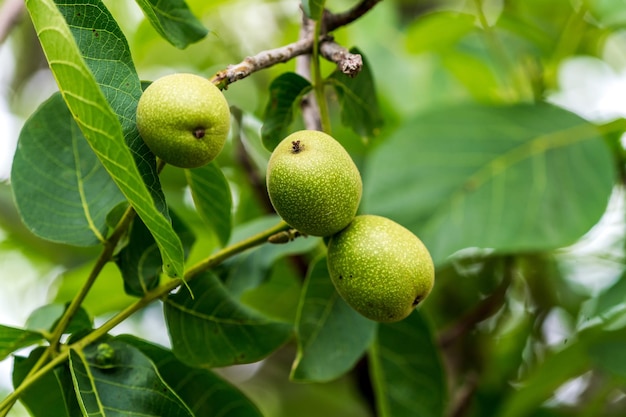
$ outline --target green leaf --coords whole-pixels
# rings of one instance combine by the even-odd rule
[[[272,151],[287,135],[287,131],[293,120],[294,114],[294,107],[299,104],[301,98],[309,92],[312,87],[309,81],[297,74],[290,72],[282,74],[273,80],[269,87],[270,91],[270,95],[268,103],[265,109],[261,131],[262,142],[266,149]]]
[[[443,415],[446,404],[446,385],[441,362],[429,327],[418,310],[406,319],[397,323],[379,325],[377,339],[373,345],[369,357],[378,413],[379,417],[439,417]]]
[[[293,267],[295,263],[294,258],[287,257],[276,260],[272,266],[266,279],[259,285],[244,291],[238,299],[243,304],[255,310],[268,317],[284,322],[295,323],[302,289],[302,278],[300,268]]]
[[[404,125],[370,155],[363,174],[364,192],[361,211],[389,217],[407,227],[420,236],[431,252],[435,263],[441,264],[456,251],[468,247],[492,248],[500,252],[549,250],[571,244],[589,230],[604,213],[616,175],[612,157],[596,128],[574,114],[547,104],[504,107],[485,107],[466,105],[437,110],[418,116]]]
[[[159,346],[150,343],[130,335],[122,335],[115,338],[139,349],[155,364],[161,376],[167,385],[171,387],[191,409],[195,416],[252,417],[262,417],[256,406],[238,389],[209,370],[189,367],[178,360],[171,351]]]
[[[297,356],[291,370],[291,379],[298,381],[313,382],[324,382],[337,378],[352,368],[372,342],[376,329],[376,323],[363,317],[346,304],[336,291],[328,273],[325,256],[311,265],[302,293],[296,326],[296,333],[298,345]]]
[[[477,30],[475,23],[475,16],[468,14],[443,11],[436,11],[438,12],[427,13],[421,16],[410,25],[407,31],[406,43],[408,51],[417,54],[428,52],[440,53],[444,51],[449,50],[455,46],[461,38],[468,34]]]
[[[337,69],[328,77],[327,82],[331,84],[336,90],[340,105],[341,111],[341,119],[343,124],[350,127],[360,136],[370,138],[377,135],[383,123],[383,119],[377,97],[372,71],[369,63],[363,54],[357,48],[352,48],[350,52],[354,54],[361,54],[363,59],[363,65],[362,69],[356,77],[350,77]]]
[[[190,10],[188,6],[184,0],[171,0],[166,2],[157,0],[136,0],[138,4],[151,24],[158,33],[171,44],[180,49],[184,49],[190,44],[199,41],[207,35],[208,31]]]
[[[232,227],[232,198],[229,183],[216,162],[211,163],[199,168],[185,170],[187,181],[191,190],[193,201],[198,212],[203,219],[215,232],[222,246],[225,246],[230,238]]]
[[[41,417],[77,417],[82,415],[77,400],[73,387],[71,376],[67,364],[63,364],[54,368],[52,372],[48,372],[32,383],[20,396],[20,401],[29,411],[32,416]],[[28,357],[16,357],[13,370],[12,378],[14,387],[19,386],[44,352],[45,347],[39,347],[32,351]]]
[[[551,354],[543,358],[540,365],[535,367],[528,376],[518,384],[518,388],[506,399],[498,416],[503,417],[518,417],[527,416],[553,395],[556,389],[569,380],[581,374],[589,369],[590,362],[585,343],[575,342],[562,350]]]
[[[590,340],[589,355],[593,363],[604,372],[611,374],[619,378],[623,381],[626,381],[626,352],[623,348],[626,343],[626,329],[622,328],[616,331],[605,331],[598,337]]]
[[[301,0],[301,4],[302,8],[306,15],[308,17],[314,20],[319,20],[322,16],[326,0]]]
[[[320,243],[320,238],[308,236],[298,238],[294,241],[286,244],[270,244],[260,246],[229,259],[217,269],[224,271],[224,283],[231,295],[238,297],[248,289],[256,287],[267,279],[274,264],[277,260],[286,256],[303,254],[312,250]],[[256,219],[235,229],[231,242],[237,242],[271,227],[278,223],[281,218],[272,215]]]
[[[58,303],[51,303],[38,308],[31,313],[28,318],[26,324],[27,328],[34,331],[53,331],[61,317],[65,312],[69,303],[64,304]],[[91,330],[93,327],[93,322],[91,318],[84,308],[80,307],[74,315],[68,326],[63,334],[68,334],[86,330]]]
[[[81,1],[77,0],[65,1],[57,0],[57,6],[64,17],[73,36],[77,46],[101,91],[119,120],[126,144],[129,148],[144,182],[146,183],[156,206],[167,219],[168,215],[167,207],[161,188],[156,167],[156,160],[140,136],[136,124],[136,107],[143,90],[142,85],[135,70],[129,47],[123,33],[109,11],[100,0]]]
[[[106,417],[136,415],[178,417],[193,417],[194,415],[173,390],[166,384],[151,360],[138,349],[121,341],[110,340],[88,346],[82,351],[70,349],[70,370],[81,409],[85,415]]]
[[[579,313],[578,324],[578,329],[584,329],[594,326],[602,326],[606,329],[616,329],[626,326],[626,274],[623,274],[613,285],[606,289],[596,296],[589,299],[582,306]]]
[[[614,29],[623,29],[626,25],[626,11],[624,8],[624,2],[621,0],[585,0],[584,2],[590,13],[602,26],[607,26]]]
[[[154,238],[139,217],[135,218],[131,226],[128,243],[116,256],[115,261],[123,277],[125,292],[130,295],[142,297],[146,292],[158,287],[162,270],[162,259]],[[179,216],[172,212],[172,224],[175,231],[181,240],[186,257],[195,242],[195,236]]]
[[[1,325],[0,326],[0,361],[4,360],[12,353],[20,349],[40,342],[44,340],[43,334],[37,332]]]
[[[124,197],[98,159],[85,139],[60,95],[56,93],[39,107],[22,128],[11,172],[12,187],[17,207],[23,222],[33,234],[49,240],[79,246],[95,245],[105,240],[107,231],[106,216]]]
[[[292,325],[271,320],[233,300],[221,282],[211,273],[206,273],[189,282],[190,290],[182,289],[165,300],[164,310],[174,354],[182,361],[192,366],[216,367],[257,361],[267,356],[287,341],[291,335]],[[189,296],[191,291],[195,298]]]
[[[163,257],[165,271],[171,276],[183,276],[183,253],[182,244],[174,232],[169,220],[156,206],[150,191],[144,182],[131,153],[124,140],[123,132],[117,116],[112,110],[83,57],[66,22],[52,0],[33,1],[29,0],[26,4],[44,52],[66,102],[85,137],[105,168],[155,237]],[[103,43],[104,36],[110,28],[102,29],[93,27],[90,32],[91,43],[101,51],[111,46],[107,43]],[[100,12],[96,16],[102,19],[106,15],[105,8],[93,6]],[[100,76],[113,76],[114,71],[99,73]],[[110,21],[91,20],[91,23],[106,23]],[[111,56],[107,56],[107,61],[111,60]]]

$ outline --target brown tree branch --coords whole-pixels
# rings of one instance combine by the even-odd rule
[[[255,72],[312,52],[313,44],[313,32],[307,28],[307,35],[297,41],[281,47],[260,52],[255,55],[247,57],[240,63],[231,65],[215,74],[211,79],[214,84],[223,89],[232,83],[245,78]],[[336,14],[328,12],[324,13],[324,31],[321,36],[320,43],[320,53],[327,59],[338,64],[340,70],[351,76],[356,75],[362,66],[362,61],[360,55],[352,54],[335,43],[327,33],[353,22],[362,16],[381,0],[363,0],[352,8],[344,12]]]
[[[370,10],[378,3],[383,0],[363,0],[345,12],[335,14],[331,13],[326,14],[324,21],[327,32],[331,32],[338,28],[349,24],[356,20],[365,14]]]
[[[230,84],[246,77],[255,72],[272,66],[277,64],[286,62],[297,56],[310,53],[313,45],[313,39],[311,38],[301,39],[293,43],[274,49],[263,51],[253,56],[248,57],[238,64],[230,65],[224,70],[220,71],[211,78],[211,81],[219,87],[224,88]]]
[[[300,104],[303,121],[306,129],[311,130],[322,130],[322,126],[321,122],[320,113],[314,94],[309,93],[302,99]],[[311,80],[311,54],[305,54],[296,57],[296,73],[308,80]],[[303,21],[301,26],[299,38],[304,39],[311,38],[313,35],[314,22],[303,14]]]
[[[320,44],[320,54],[326,59],[337,64],[339,70],[350,77],[355,77],[361,71],[363,63],[361,54],[354,54],[350,52],[345,48],[332,40],[328,40]]]

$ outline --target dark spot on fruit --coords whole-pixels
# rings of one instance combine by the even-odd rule
[[[339,275],[339,280],[342,280],[343,278],[343,276],[341,275]]]
[[[421,302],[422,298],[421,296],[417,296],[414,300],[412,304],[414,306],[416,306]]]
[[[300,151],[304,150],[304,145],[303,143],[302,145],[300,140],[295,140],[297,141],[292,141],[292,153],[296,154],[302,152]]]
[[[198,139],[200,139],[204,137],[205,135],[205,129],[203,128],[196,128],[193,132],[194,137]]]

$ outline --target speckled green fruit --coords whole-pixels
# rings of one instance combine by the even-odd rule
[[[360,215],[355,218],[348,227],[330,238],[328,243],[327,260],[330,276],[338,292],[349,305],[366,317],[379,322],[393,322],[405,319],[430,292],[434,284],[434,266],[429,252],[419,238],[410,231],[399,224],[387,218],[373,215]]]
[[[322,132],[310,130],[302,130],[294,133],[285,138],[274,150],[268,163],[266,180],[270,199],[275,210],[290,226],[305,234],[315,236],[329,236],[339,231],[348,225],[356,214],[362,196],[362,183],[359,171],[350,156],[340,143],[330,136]]]
[[[184,168],[192,168],[202,166],[213,160],[222,150],[230,128],[230,113],[228,104],[220,89],[207,79],[193,74],[179,73],[162,77],[152,83],[143,93],[138,103],[136,123],[140,134],[147,145],[154,154],[169,164]]]

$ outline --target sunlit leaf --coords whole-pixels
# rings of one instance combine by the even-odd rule
[[[468,247],[493,248],[500,252],[549,250],[571,244],[589,230],[600,218],[606,208],[616,174],[612,156],[596,128],[574,114],[547,104],[504,107],[483,107],[475,105],[464,105],[432,111],[410,120],[371,154],[363,172],[364,194],[361,211],[389,217],[414,231],[428,247],[436,263],[441,264],[456,251]]]
[[[0,362],[6,358],[12,353],[24,347],[30,346],[43,340],[43,335],[37,332],[1,325],[0,326]]]
[[[291,370],[291,378],[298,381],[321,382],[337,378],[352,368],[373,340],[376,328],[376,323],[363,317],[344,302],[336,291],[329,275],[325,257],[320,259],[311,266],[302,293],[296,326],[298,349],[297,356]]]
[[[67,22],[80,53],[107,101],[120,122],[126,144],[130,150],[142,178],[146,184],[156,206],[167,219],[168,214],[166,203],[161,188],[156,167],[156,160],[140,136],[135,121],[136,106],[143,90],[142,85],[135,70],[129,46],[122,32],[114,18],[100,0],[81,1],[77,0],[66,1],[56,0],[57,6]]]
[[[189,283],[190,291],[183,289],[165,299],[164,311],[174,353],[181,361],[194,366],[216,367],[242,363],[249,363],[257,361],[267,356],[284,343],[291,336],[292,324],[274,321],[236,302],[216,277],[211,273],[205,273]]]
[[[289,127],[293,121],[294,115],[294,108],[306,94],[310,91],[312,87],[308,80],[295,73],[288,72],[282,74],[272,81],[270,85],[269,100],[265,110],[261,132],[262,141],[266,149],[271,151],[287,136]]]
[[[369,355],[377,408],[379,417],[442,417],[446,406],[446,383],[444,377],[442,364],[429,327],[418,310],[402,321],[389,324],[381,324],[378,328],[378,335]]]
[[[164,269],[171,276],[182,276],[183,264],[183,252],[181,243],[173,230],[169,220],[156,205],[152,195],[142,177],[131,153],[124,139],[124,134],[117,115],[113,111],[81,53],[63,16],[51,0],[33,1],[29,0],[27,7],[47,59],[70,111],[90,145],[105,168],[155,237],[157,241],[164,260]],[[103,44],[104,35],[110,29],[94,25],[89,30],[93,45],[110,48],[110,44]],[[99,2],[92,11],[101,19],[108,14]],[[90,23],[109,23],[94,18]],[[109,75],[116,74],[112,70]]]
[[[189,367],[178,360],[171,351],[129,335],[123,335],[115,338],[134,346],[143,352],[156,366],[165,383],[173,389],[189,407],[196,416],[212,416],[217,415],[225,417],[261,417],[261,414],[254,404],[238,389],[211,371],[206,369]]]
[[[88,346],[82,351],[70,350],[70,368],[81,409],[85,415],[115,416],[143,415],[148,416],[193,417],[194,415],[178,396],[163,380],[153,362],[137,348],[117,340],[110,340]]]
[[[214,230],[218,237],[222,246],[226,245],[230,237],[232,226],[232,198],[229,184],[222,171],[216,163],[214,162],[199,168],[185,170],[187,181],[191,190],[193,200],[197,210],[205,222]]]
[[[140,6],[148,20],[157,32],[170,43],[178,48],[182,49],[186,47],[190,44],[198,41],[205,37],[208,31],[190,10],[184,0],[172,0],[165,2],[157,0],[136,0],[138,5]]]

